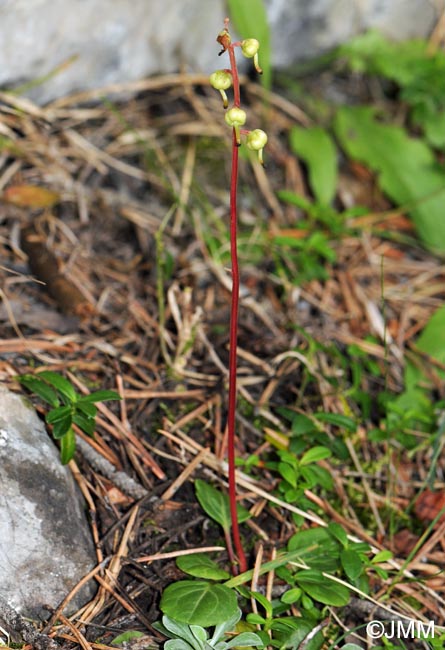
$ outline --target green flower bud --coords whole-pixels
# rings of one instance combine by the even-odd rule
[[[258,39],[249,38],[251,39],[246,39],[241,42],[241,48],[244,55],[248,58],[254,58],[254,65],[258,73],[262,75],[262,70],[259,66],[258,57],[258,53],[260,45]]]
[[[241,48],[243,53],[246,58],[251,58],[258,52],[260,44],[257,39],[250,38],[242,41],[241,44]]]
[[[247,147],[251,150],[258,151],[259,162],[264,166],[263,155],[263,150],[268,140],[268,136],[262,129],[256,129],[248,133],[246,141]]]
[[[236,106],[231,107],[225,115],[225,121],[229,126],[234,128],[235,132],[235,137],[238,147],[241,143],[240,132],[240,127],[244,125],[246,121],[247,117],[246,112],[242,109]]]
[[[210,75],[210,83],[212,87],[218,90],[226,90],[232,86],[232,77],[231,73],[225,70],[217,70]]]
[[[241,126],[245,124],[247,117],[246,112],[242,109],[238,107],[234,106],[229,109],[225,115],[225,120],[228,125],[232,127]]]
[[[210,79],[210,83],[214,89],[219,90],[223,100],[223,104],[224,108],[227,108],[228,104],[227,94],[226,96],[225,90],[232,86],[232,76],[230,72],[226,70],[218,70],[211,74]]]

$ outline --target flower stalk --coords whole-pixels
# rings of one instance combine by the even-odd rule
[[[227,545],[232,564],[232,570],[235,575],[238,570],[243,574],[247,569],[247,562],[240,535],[237,508],[237,498],[235,462],[236,458],[235,444],[236,432],[237,372],[237,352],[240,279],[237,244],[237,197],[239,150],[242,135],[246,136],[247,148],[258,152],[259,162],[263,164],[262,152],[267,140],[267,135],[260,128],[253,131],[242,129],[247,119],[246,113],[240,106],[241,102],[239,78],[234,48],[239,47],[247,58],[254,58],[255,69],[261,73],[258,61],[259,42],[255,39],[245,39],[244,41],[232,43],[228,28],[229,20],[226,18],[224,28],[217,37],[217,41],[222,46],[221,55],[227,52],[229,56],[230,69],[217,71],[210,76],[210,84],[222,94],[224,108],[228,107],[226,89],[233,86],[233,106],[225,113],[225,121],[232,129],[232,156],[230,198],[230,240],[232,287],[231,300],[229,357],[229,381],[227,427],[227,444],[229,496],[233,545],[238,563],[237,569],[231,545]]]

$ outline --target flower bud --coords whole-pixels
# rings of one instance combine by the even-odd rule
[[[258,52],[260,44],[257,39],[250,38],[242,41],[241,44],[241,48],[243,53],[246,58],[252,58]]]
[[[228,105],[227,95],[224,91],[232,86],[232,76],[230,72],[226,70],[218,70],[211,74],[209,81],[212,87],[218,89],[223,99],[223,103],[225,109]]]
[[[264,166],[263,155],[263,150],[268,140],[268,136],[262,129],[256,129],[248,133],[246,141],[247,147],[251,150],[258,151],[259,162]]]
[[[258,57],[258,53],[260,45],[257,39],[250,38],[242,41],[241,44],[241,48],[244,55],[248,58],[254,58],[254,64],[256,71],[260,74],[262,74],[262,70],[259,65]]]
[[[243,126],[245,124],[247,117],[246,112],[242,109],[236,106],[231,107],[225,115],[225,120],[227,124],[235,129],[235,134],[236,142],[239,146],[241,142],[240,135],[240,126]]]

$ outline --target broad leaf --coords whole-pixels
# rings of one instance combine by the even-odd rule
[[[230,578],[230,574],[226,571],[222,569],[212,560],[205,554],[200,553],[178,557],[176,561],[178,567],[184,572],[195,577],[204,578],[214,580],[225,580]]]
[[[17,376],[17,380],[31,392],[35,393],[35,394],[53,407],[57,407],[60,403],[56,391],[50,386],[36,376],[30,375]]]
[[[375,119],[375,110],[368,107],[342,107],[337,113],[335,121],[336,133],[344,149],[349,156],[364,163],[377,173],[380,186],[396,205],[406,206],[424,245],[433,252],[441,255],[445,255],[445,220],[442,215],[445,195],[445,171],[439,167],[431,150],[423,141],[409,137],[401,127],[383,124]]]
[[[330,205],[334,198],[336,193],[337,181],[337,152],[332,139],[328,133],[320,127],[305,128],[294,126],[291,131],[290,136],[291,149],[305,162],[308,168],[309,178],[310,185],[315,197],[320,204]]]
[[[71,383],[64,377],[54,372],[50,371],[41,371],[38,376],[57,390],[67,401],[71,402],[75,402],[77,399],[79,397]]]
[[[326,577],[319,571],[311,570],[303,570],[298,572],[295,577],[297,584],[313,599],[323,604],[339,607],[348,604],[350,595],[349,591],[345,586],[333,581]]]
[[[315,446],[307,451],[303,456],[300,461],[300,465],[308,465],[314,463],[323,459],[329,458],[331,455],[331,451],[323,446]]]
[[[228,496],[224,494],[209,484],[197,478],[195,484],[196,496],[201,506],[209,516],[222,526],[223,530],[229,530],[231,526],[230,506]],[[244,508],[238,505],[238,519],[240,523],[251,517],[250,513]]]
[[[301,550],[301,559],[310,567],[325,571],[336,571],[339,567],[339,560],[340,548],[339,544],[326,529],[322,527],[301,531],[292,536],[288,543],[288,550],[293,552]]]
[[[93,419],[83,415],[82,413],[76,412],[73,417],[73,422],[85,433],[89,436],[92,437],[95,431],[96,427],[95,419]]]
[[[421,352],[441,363],[445,363],[445,307],[441,306],[432,316],[416,341],[416,348]],[[408,392],[416,387],[420,380],[424,381],[426,377],[421,368],[422,363],[429,365],[427,361],[422,361],[419,366],[415,366],[410,362],[408,362],[405,373],[405,384]],[[445,373],[435,367],[434,371],[443,378]]]
[[[71,428],[73,420],[72,406],[62,406],[52,410],[47,414],[46,419],[48,423],[53,425],[52,434],[55,439],[59,439],[66,435]]]
[[[345,548],[341,552],[340,557],[341,563],[345,572],[347,576],[351,581],[355,581],[359,577],[363,571],[363,563],[358,553],[354,550]]]
[[[223,623],[226,619],[235,615],[238,609],[237,600],[235,592],[224,585],[211,583],[203,581],[180,581],[167,586],[163,593],[160,605],[162,612],[172,619],[190,624],[207,627]]]

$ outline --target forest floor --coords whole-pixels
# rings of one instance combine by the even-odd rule
[[[198,478],[226,490],[225,438],[230,304],[229,209],[230,137],[219,97],[201,76],[172,75],[59,99],[43,108],[11,94],[1,93],[0,216],[0,380],[14,391],[22,390],[13,377],[49,368],[66,376],[79,392],[115,389],[123,400],[100,404],[94,441],[80,433],[97,454],[132,479],[118,486],[80,450],[70,465],[87,498],[98,563],[109,563],[90,578],[98,587],[96,599],[62,623],[57,611],[45,630],[67,647],[105,648],[123,631],[138,630],[144,635],[127,643],[140,648],[161,642],[151,624],[160,619],[159,600],[167,585],[185,577],[175,563],[176,553],[220,546],[212,555],[225,569],[229,566],[220,527],[207,516],[195,497],[194,481]],[[396,620],[432,621],[445,626],[445,567],[444,466],[441,437],[444,388],[439,366],[416,350],[416,338],[445,298],[445,266],[419,244],[410,219],[386,200],[369,170],[343,157],[335,202],[337,214],[360,204],[366,211],[338,220],[336,231],[277,194],[281,191],[311,198],[306,171],[289,146],[289,134],[294,125],[309,126],[314,120],[286,92],[275,92],[265,101],[261,87],[245,78],[242,91],[251,123],[268,130],[265,170],[242,147],[239,194],[239,239],[242,286],[240,307],[237,433],[240,501],[253,515],[241,528],[250,567],[274,558],[297,532],[338,523],[353,542],[369,544],[368,557],[387,549],[378,565],[364,559],[363,545],[358,547],[360,583],[346,608],[322,603],[314,596],[286,605],[284,615],[305,617],[315,607],[314,626],[326,636],[325,647],[337,647],[335,639],[385,612]],[[408,362],[427,365],[433,386],[420,417],[403,401],[405,370]],[[303,473],[298,460],[315,445],[330,450],[307,465],[315,471]],[[275,599],[285,581],[280,573],[263,577],[265,593]],[[346,583],[351,567],[334,571]]]

